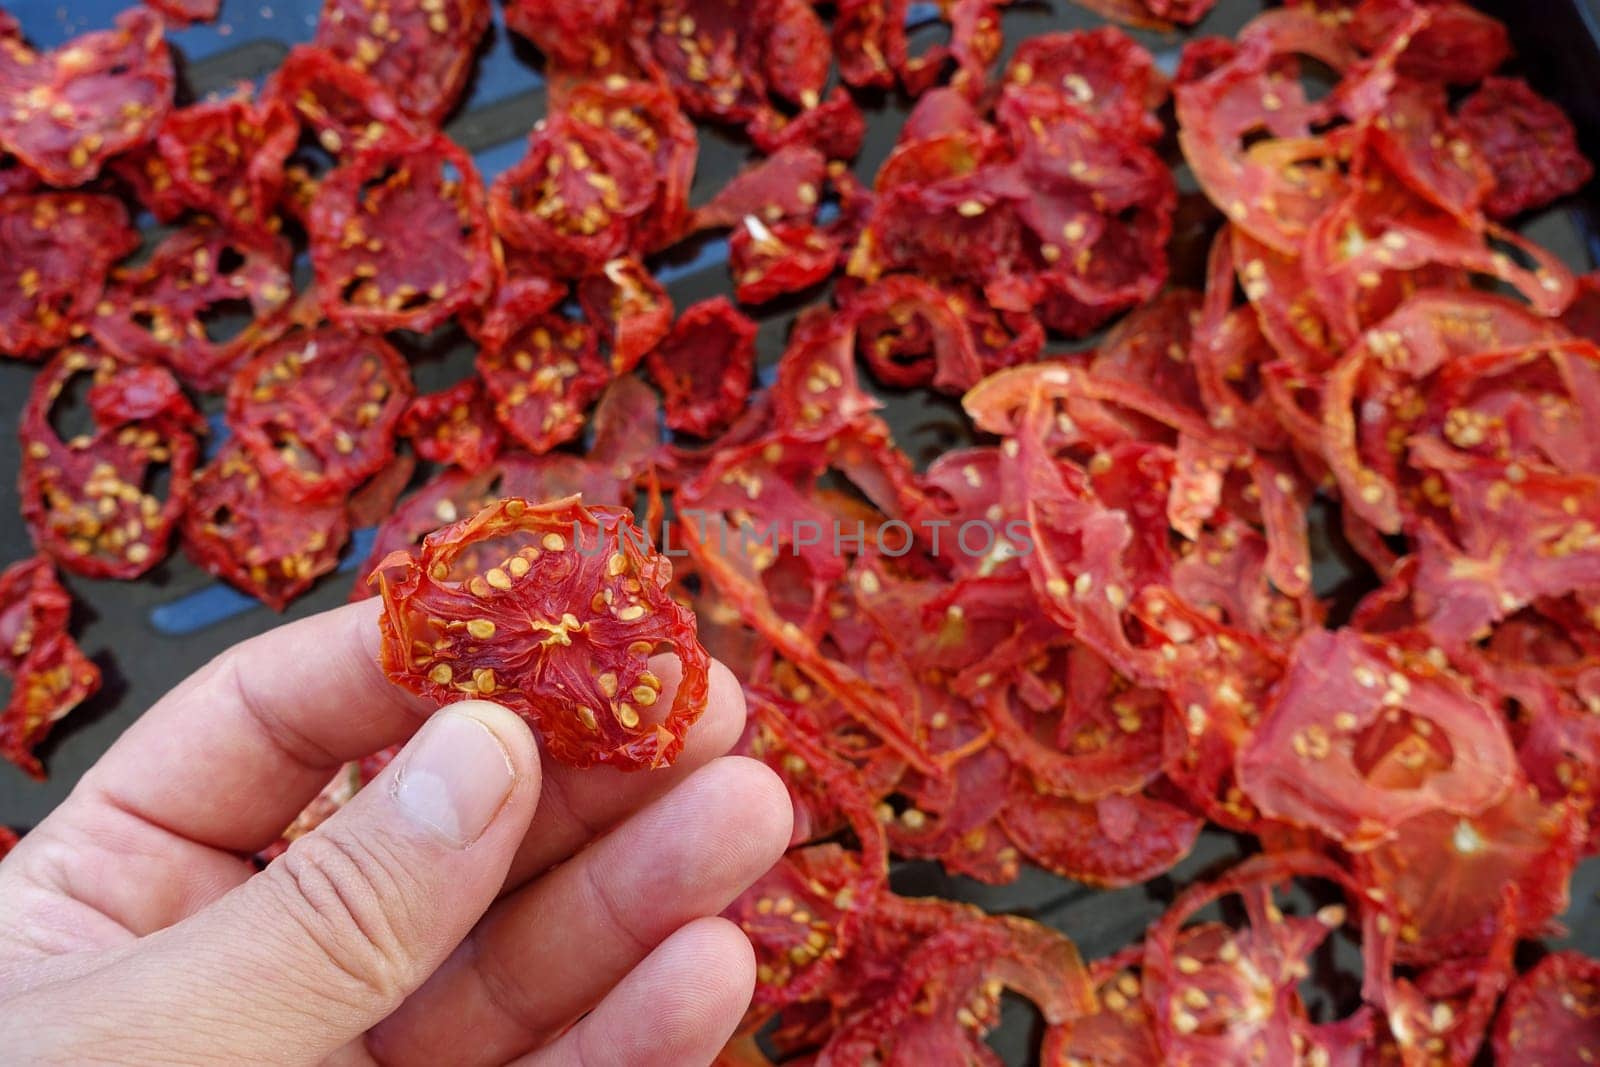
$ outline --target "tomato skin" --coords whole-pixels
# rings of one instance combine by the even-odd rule
[[[418,553],[396,551],[378,564],[374,576],[384,600],[382,666],[394,682],[443,704],[474,696],[491,697],[521,714],[536,727],[553,759],[579,767],[607,764],[631,771],[669,765],[681,750],[686,733],[706,708],[709,658],[696,638],[694,615],[667,595],[672,563],[646,546],[629,513],[617,508],[588,508],[574,496],[537,506],[511,496],[425,538]],[[663,681],[650,670],[650,657],[662,643],[672,647],[682,673],[665,713],[651,711],[663,692]]]
[[[11,696],[0,714],[0,754],[35,779],[44,779],[44,768],[31,750],[45,739],[54,724],[100,689],[101,673],[97,665],[85,656],[68,631],[73,599],[58,581],[54,566],[47,557],[38,556],[15,563],[0,572],[0,673],[12,680]],[[0,826],[0,859],[14,846],[18,838],[10,830]]]

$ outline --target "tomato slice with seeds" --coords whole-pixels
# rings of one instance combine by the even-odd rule
[[[150,0],[150,6],[181,25],[198,22],[209,22],[215,20],[220,10],[221,0]]]
[[[496,179],[490,191],[490,211],[496,231],[504,241],[534,256],[559,276],[580,277],[601,269],[609,261],[629,252],[635,240],[635,222],[649,209],[655,194],[650,155],[640,146],[603,126],[592,125],[558,114],[545,119],[530,135],[527,156]]]
[[[230,439],[196,478],[192,499],[183,521],[183,545],[194,563],[280,612],[312,586],[318,578],[334,569],[349,533],[344,500],[304,505],[278,496],[242,444]]]
[[[673,305],[665,289],[637,258],[629,257],[609,261],[596,273],[580,281],[576,287],[578,299],[587,321],[595,327],[609,347],[609,364],[612,374],[620,376],[632,371],[671,330]]]
[[[578,767],[607,764],[630,770],[668,766],[681,750],[686,733],[706,707],[709,659],[696,637],[694,615],[667,595],[672,563],[646,545],[630,514],[615,508],[588,508],[573,497],[537,506],[510,497],[426,538],[418,554],[395,552],[375,571],[384,602],[382,664],[395,683],[445,704],[467,695],[490,696],[523,715],[538,729],[553,759]],[[662,680],[650,670],[650,657],[663,645],[670,647],[681,665],[681,679],[665,714],[651,711],[663,692]]]
[[[90,325],[96,340],[108,350],[129,361],[165,364],[186,383],[203,391],[222,391],[245,358],[286,329],[292,282],[289,270],[290,247],[281,236],[264,239],[228,232],[208,220],[198,218],[160,243],[147,262],[117,269]]]
[[[1168,97],[1166,79],[1155,66],[1151,54],[1118,29],[1107,26],[1095,30],[1037,35],[1022,42],[1013,54],[1003,80],[1019,86],[1044,86],[1065,94],[1075,104],[1107,130],[1133,131],[1142,141],[1159,139],[1164,129],[1155,114]]]
[[[159,156],[173,186],[168,195],[178,196],[188,208],[216,217],[230,227],[264,235],[271,234],[274,214],[284,186],[284,166],[299,140],[299,128],[293,111],[278,98],[257,102],[242,93],[225,100],[195,104],[172,112],[156,137]]]
[[[508,29],[532,41],[557,70],[577,76],[600,76],[624,66],[625,55],[617,46],[628,34],[628,21],[633,8],[623,0],[606,0],[580,5],[558,0],[510,0],[505,6],[505,21]]]
[[[455,106],[467,84],[480,39],[491,23],[489,0],[325,0],[312,44],[328,51],[342,63],[366,75],[389,92],[408,115],[439,124]]]
[[[776,110],[765,112],[747,126],[746,132],[761,152],[772,155],[788,147],[810,147],[820,152],[831,161],[853,160],[859,155],[866,135],[866,120],[859,106],[843,87],[837,85],[828,97],[791,119]]]
[[[441,391],[416,397],[408,405],[397,427],[398,434],[410,439],[418,455],[431,462],[457,467],[470,474],[479,473],[491,465],[501,452],[504,435],[494,418],[480,379],[469,378]]]
[[[74,327],[90,320],[112,266],[140,244],[121,202],[106,196],[70,193],[0,196],[0,245],[7,253],[0,261],[0,355],[23,359],[39,358],[68,342]]]
[[[17,562],[0,572],[0,672],[12,680],[11,696],[0,715],[0,755],[37,779],[44,779],[44,769],[31,750],[46,737],[54,724],[100,689],[101,670],[83,654],[67,630],[73,601],[57,579],[54,566],[47,557],[41,556]],[[0,859],[16,843],[17,837],[7,830],[0,834]]]
[[[946,392],[960,393],[976,384],[985,371],[971,333],[959,309],[964,301],[913,274],[888,275],[843,296],[841,311],[855,326],[857,350],[875,377],[889,386],[906,387],[929,385]]]
[[[151,570],[165,556],[172,531],[186,505],[199,450],[194,433],[204,425],[169,372],[157,367],[131,367],[108,355],[71,348],[60,351],[37,376],[20,422],[25,445],[20,480],[23,516],[37,544],[66,568],[86,576],[131,579]],[[53,426],[66,393],[83,376],[89,376],[93,432],[62,439]],[[164,499],[151,488],[162,471],[167,481]]]
[[[401,109],[389,93],[368,75],[344,63],[325,49],[299,44],[293,48],[267,82],[262,98],[281,100],[293,109],[303,124],[313,131],[321,148],[337,159],[347,159],[383,144],[401,144],[417,135],[417,125]]]
[[[594,330],[586,323],[547,313],[532,317],[501,344],[480,349],[476,365],[493,406],[495,418],[510,436],[535,453],[542,453],[577,436],[583,426],[586,412],[610,380],[608,371],[599,358]]]
[[[1090,966],[1099,1011],[1046,1028],[1039,1061],[1046,1064],[1091,1067],[1140,1067],[1161,1062],[1149,1010],[1143,1001],[1143,988],[1137,966],[1144,950],[1138,944],[1109,957],[1094,961]]]
[[[840,256],[841,244],[824,230],[809,223],[775,223],[769,226],[753,215],[747,215],[732,231],[730,237],[729,265],[738,301],[745,304],[762,304],[783,295],[802,291],[825,281],[833,272]]]
[[[401,146],[368,148],[327,176],[317,190],[308,224],[312,259],[323,311],[333,321],[359,329],[429,331],[463,310],[483,304],[493,285],[492,235],[481,180],[470,157],[445,135],[436,133]]]
[[[1556,951],[1547,956],[1513,983],[1504,1000],[1494,1029],[1493,1044],[1497,1063],[1577,1063],[1600,1062],[1600,962],[1574,951]]]
[[[1460,680],[1425,658],[1386,640],[1343,630],[1337,632],[1309,631],[1300,639],[1289,669],[1255,735],[1239,754],[1238,775],[1244,790],[1265,814],[1317,829],[1352,847],[1372,845],[1390,836],[1404,820],[1433,811],[1472,816],[1502,798],[1514,776],[1514,757],[1502,718]]]
[[[1015,779],[999,821],[1006,834],[1034,863],[1061,876],[1088,885],[1111,888],[1138,884],[1167,872],[1190,852],[1203,823],[1200,819],[1167,802],[1139,793],[1129,795],[1111,794],[1090,802],[1051,796],[1036,789],[1024,774]]]
[[[275,491],[289,500],[314,503],[340,498],[384,466],[393,453],[395,429],[413,393],[408,367],[398,352],[382,339],[331,328],[295,333],[264,349],[239,371],[230,385],[227,411],[229,424]]]
[[[743,169],[721,187],[711,201],[695,212],[694,224],[697,229],[735,227],[750,215],[769,225],[779,222],[808,220],[815,214],[828,164],[823,154],[810,146],[788,146]]]
[[[149,141],[170,110],[175,74],[159,16],[138,6],[117,16],[115,29],[88,33],[49,53],[36,53],[18,37],[0,36],[0,96],[11,102],[0,114],[0,145],[53,185],[64,188],[82,185],[96,177],[107,159]]]
[[[755,344],[756,324],[736,310],[725,298],[717,297],[687,307],[666,337],[645,359],[652,380],[664,391],[667,425],[672,429],[705,437],[713,436],[732,422],[748,403],[756,355]]]
[[[1593,174],[1593,167],[1578,149],[1574,126],[1559,107],[1535,93],[1521,78],[1489,77],[1462,104],[1457,115],[1464,136],[1484,155],[1495,182],[1484,207],[1492,216],[1504,219],[1541,207],[1582,187]]]

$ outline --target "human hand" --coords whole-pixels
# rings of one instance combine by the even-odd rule
[[[385,679],[376,665],[378,603],[367,601],[289,625],[229,650],[149,710],[0,866],[0,1047],[7,1062],[448,1064],[708,1064],[747,1008],[754,980],[753,954],[741,931],[716,914],[783,854],[792,820],[783,784],[759,762],[724,755],[743,729],[741,688],[725,667],[714,665],[709,706],[673,767],[647,774],[541,766],[535,740],[520,718],[494,704],[471,700],[426,717],[426,706]],[[402,740],[417,733],[393,763],[339,812],[258,874],[247,856],[271,843],[341,764]],[[678,674],[669,657],[655,667],[670,688]]]

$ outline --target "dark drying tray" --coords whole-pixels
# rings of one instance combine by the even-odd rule
[[[43,818],[132,720],[182,678],[230,645],[288,620],[342,604],[368,539],[358,535],[343,568],[279,616],[217,583],[179,553],[133,584],[67,578],[78,604],[75,632],[106,674],[103,692],[67,719],[42,751],[51,777],[38,784],[0,763],[0,822],[24,830]],[[1192,855],[1173,872],[1144,886],[1101,892],[1035,871],[999,889],[944,875],[935,864],[897,864],[892,881],[900,892],[937,894],[1036,917],[1071,934],[1089,957],[1102,956],[1136,940],[1182,885],[1242,854],[1248,844],[1228,834],[1206,831]],[[278,65],[293,43],[310,39],[321,0],[225,0],[219,22],[178,31],[170,37],[181,60],[180,99],[187,101],[263,78]],[[1595,0],[1483,4],[1511,26],[1527,75],[1542,91],[1559,99],[1581,126],[1588,155],[1600,160],[1600,100],[1592,80],[1600,62]],[[525,135],[546,108],[540,57],[526,43],[506,32],[496,3],[495,24],[482,52],[467,101],[446,130],[475,156],[487,181],[521,157]],[[955,403],[920,391],[885,393],[886,414],[898,441],[919,465],[965,439],[964,421]],[[88,29],[104,28],[131,0],[14,0],[10,7],[35,45],[50,48]],[[1546,213],[1524,229],[1580,271],[1600,258],[1600,189]],[[729,290],[725,240],[709,238],[675,250],[653,263],[679,307]],[[469,372],[472,350],[459,333],[448,331],[426,338],[401,335],[421,390],[439,389]],[[1094,27],[1103,20],[1063,0],[1051,4],[1019,2],[1003,16],[1007,47],[1040,32]],[[17,471],[17,422],[34,368],[0,359],[0,472]],[[694,201],[701,204],[749,158],[746,148],[720,131],[703,126]],[[1574,879],[1569,943],[1600,956],[1600,864],[1590,863]],[[1215,220],[1199,198],[1190,196],[1180,212],[1174,279],[1199,285],[1205,240]],[[892,94],[868,109],[868,137],[856,170],[868,182],[889,151],[909,102]],[[33,551],[19,515],[13,476],[0,474],[0,563],[17,559]],[[1223,0],[1192,34],[1234,34],[1264,5],[1252,0]],[[764,369],[776,361],[795,310],[821,293],[763,315],[759,344]],[[1317,582],[1324,593],[1352,582],[1348,556],[1320,537]],[[1025,1061],[1029,1027],[1024,1013],[1010,1011],[994,1042],[1009,1062]],[[1170,73],[1187,35],[1134,32]],[[931,10],[913,8],[914,39],[941,33]],[[1320,994],[1337,1003],[1341,981],[1325,978]]]

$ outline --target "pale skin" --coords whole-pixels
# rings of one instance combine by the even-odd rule
[[[545,761],[524,722],[498,705],[474,700],[437,712],[386,681],[377,667],[377,605],[368,601],[283,627],[228,651],[146,712],[82,780],[71,796],[0,864],[0,1048],[7,1063],[206,1063],[708,1065],[737,1025],[751,998],[755,967],[750,943],[718,913],[783,854],[792,829],[784,786],[762,763],[726,755],[744,725],[741,688],[725,667],[714,665],[709,706],[672,768],[646,773],[572,769]],[[412,737],[401,756],[345,808],[262,872],[244,857],[270,844],[343,762]],[[658,659],[665,710],[678,677],[676,660]]]

